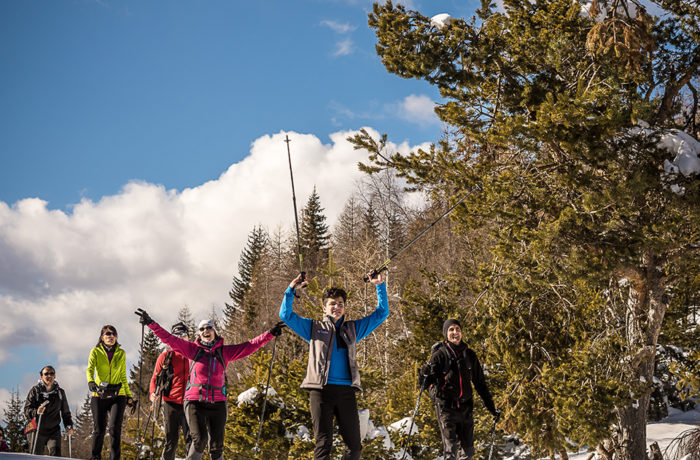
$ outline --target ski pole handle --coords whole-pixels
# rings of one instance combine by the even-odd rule
[[[375,277],[382,272],[387,270],[387,266],[383,266],[378,269],[374,269],[370,274],[363,277],[363,281],[365,282],[369,282],[371,278]]]
[[[299,281],[298,282],[294,284],[293,289],[297,289],[296,288],[298,285],[303,283],[306,279],[306,273],[305,271],[301,271],[300,274],[301,277]]]

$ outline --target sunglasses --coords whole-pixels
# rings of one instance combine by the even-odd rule
[[[115,336],[116,338],[117,334],[110,331],[107,331],[102,335],[107,336]]]
[[[45,376],[55,376],[55,372],[46,372],[42,374]]]
[[[199,328],[199,331],[203,332],[204,331],[214,329],[210,326],[204,326]]]

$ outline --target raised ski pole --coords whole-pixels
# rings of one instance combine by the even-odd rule
[[[289,144],[291,141],[287,134],[284,141],[287,145],[288,160],[289,166],[291,183],[293,203],[296,230],[297,248],[300,272],[302,277],[300,282],[303,282],[305,278],[305,273],[303,267],[303,258],[301,250],[300,239],[299,219],[298,218],[296,199],[292,165],[291,160],[291,156]]]
[[[276,336],[273,342],[272,354],[269,368],[268,373],[266,385],[264,391],[264,396],[263,403],[258,431],[254,451],[256,455],[260,453],[259,444],[263,424],[266,407],[268,389],[270,385],[271,375],[275,357],[277,338]]]
[[[421,384],[419,393],[415,407],[413,413],[410,426],[408,432],[407,438],[405,444],[404,451],[401,460],[404,460],[406,455],[408,451],[408,447],[410,446],[410,439],[416,416],[419,409],[420,402],[422,394],[426,386],[422,385]]]
[[[142,392],[143,368],[143,360],[144,338],[145,326],[146,325],[142,324],[141,336],[140,351],[139,378],[139,397],[135,403],[137,406],[137,427],[136,444],[138,447],[139,452],[143,444],[140,434],[140,397]]]
[[[373,270],[370,274],[372,278],[381,272],[386,270],[391,260],[398,256],[409,247],[425,233],[442,219],[449,214],[471,194],[468,193],[460,199],[444,213],[419,233],[405,245],[392,255],[379,267]],[[370,281],[370,276],[364,276],[363,280],[366,282]]]

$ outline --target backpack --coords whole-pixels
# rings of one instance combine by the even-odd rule
[[[470,348],[466,347],[461,357],[455,356],[454,352],[442,341],[434,344],[431,348],[432,355],[441,352],[448,358],[444,360],[442,368],[433,369],[435,382],[430,386],[429,393],[432,399],[438,398],[444,401],[455,399],[458,395],[456,391],[458,387],[453,384],[447,377],[450,372],[454,373],[453,366],[456,362],[456,372],[460,371],[462,365],[466,366],[468,377],[470,381],[472,377],[471,360],[468,359],[467,352]]]
[[[156,390],[155,391],[156,396],[165,396],[169,397],[174,376],[174,371],[172,363],[172,357],[173,351],[171,350],[166,353],[162,367],[156,378],[155,385]]]
[[[201,397],[201,392],[203,388],[210,389],[219,389],[226,396],[226,388],[228,384],[228,380],[225,367],[226,363],[223,356],[223,347],[218,347],[214,349],[213,356],[224,368],[223,374],[224,378],[223,387],[217,387],[213,385],[203,384],[194,384],[195,373],[193,371],[195,363],[207,352],[201,347],[199,347],[194,357],[191,361],[190,370],[190,377],[186,387],[188,389],[192,387],[200,387],[200,399]]]

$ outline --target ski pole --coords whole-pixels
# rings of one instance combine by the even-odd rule
[[[488,460],[492,459],[494,445],[495,437],[495,433],[497,418],[494,418],[494,422],[493,427],[491,431],[491,442]]]
[[[35,433],[35,434],[32,445],[31,454],[35,455],[36,448],[38,440],[41,423],[43,416],[43,412],[39,414],[38,413],[39,417],[37,423],[37,427]],[[50,401],[45,401],[45,402],[41,404],[37,410],[37,411],[42,408],[46,406],[49,402]]]
[[[263,403],[260,420],[259,429],[257,435],[254,451],[257,455],[260,451],[259,447],[259,442],[261,434],[263,423],[266,407],[268,389],[270,384],[271,375],[275,357],[276,345],[278,337],[276,336],[273,342],[272,355],[268,373],[266,386],[265,386]]]
[[[71,441],[72,437],[71,434],[68,434],[68,442],[69,454],[69,458],[72,458],[72,445]]]
[[[289,143],[291,142],[287,134],[284,141],[287,145],[288,161],[289,165],[292,193],[294,212],[296,228],[297,250],[299,263],[300,273],[302,276],[300,283],[304,281],[306,273],[304,272],[303,265],[303,258],[301,250],[300,239],[299,219],[298,218],[295,190],[291,158]]]
[[[404,460],[404,459],[408,451],[408,447],[410,446],[410,439],[416,416],[419,409],[420,402],[422,394],[426,386],[422,385],[421,384],[419,393],[416,404],[414,409],[412,418],[411,419],[411,423],[409,428],[407,437],[404,449],[404,452],[400,460]]]
[[[445,212],[439,217],[419,233],[405,245],[392,255],[379,267],[373,270],[370,274],[370,276],[366,276],[362,279],[367,282],[382,271],[386,270],[391,260],[398,256],[409,247],[424,234],[446,216],[451,213],[454,209],[468,197],[472,193],[467,193]]]
[[[142,390],[143,368],[143,358],[144,340],[144,336],[145,326],[146,325],[142,324],[141,336],[140,351],[139,377],[139,387],[138,389],[139,393],[139,397],[135,403],[137,406],[137,443],[141,442],[140,429],[140,402]]]

